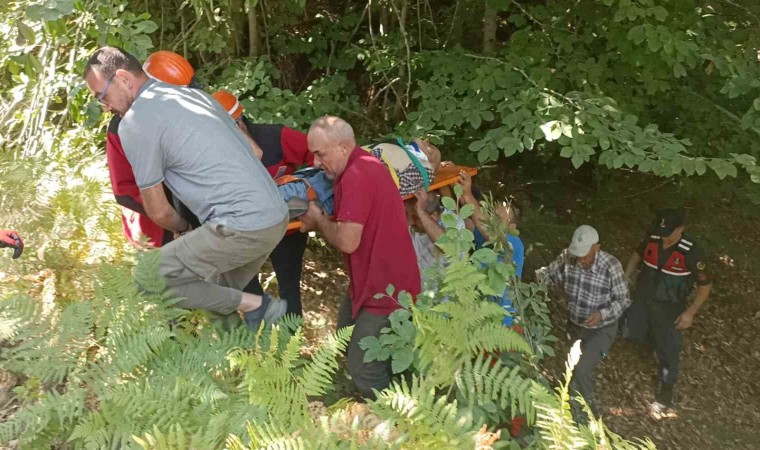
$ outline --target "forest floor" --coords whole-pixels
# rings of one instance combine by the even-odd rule
[[[755,222],[760,214],[749,215],[739,210],[728,192],[726,199],[691,201],[686,204],[688,213],[687,234],[704,248],[707,254],[707,270],[715,281],[710,299],[700,312],[693,326],[685,332],[681,360],[681,374],[677,389],[675,417],[657,421],[648,417],[646,404],[652,400],[656,368],[651,350],[642,349],[618,338],[607,359],[597,370],[597,396],[605,423],[615,432],[629,439],[648,437],[661,449],[760,449],[760,334],[756,325],[760,322],[759,276],[760,268],[760,229]],[[498,167],[482,170],[475,182],[501,196],[509,193],[517,196],[526,213],[520,232],[527,249],[525,280],[531,280],[534,270],[549,263],[566,245],[575,227],[584,223],[594,225],[600,232],[602,247],[625,263],[650,224],[653,207],[673,205],[681,197],[676,186],[656,177],[641,175],[623,175],[615,181],[614,188],[598,189],[581,174],[564,174],[560,177],[530,176]],[[305,330],[311,346],[318,346],[321,337],[335,328],[338,304],[344,296],[348,280],[338,253],[313,239],[307,251],[303,278]],[[564,339],[567,307],[562,298],[550,303],[557,342],[557,356],[548,362],[546,375],[551,379],[562,372],[568,344]]]

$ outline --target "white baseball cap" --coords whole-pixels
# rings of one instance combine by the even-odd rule
[[[592,227],[588,225],[581,225],[574,231],[568,251],[574,256],[579,257],[584,257],[589,253],[593,245],[599,242],[599,236],[597,231]]]

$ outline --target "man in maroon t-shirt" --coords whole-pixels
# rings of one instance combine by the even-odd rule
[[[348,370],[360,392],[370,398],[374,397],[372,389],[382,390],[389,385],[391,376],[389,361],[363,362],[364,352],[358,344],[366,336],[379,337],[381,329],[390,326],[388,315],[400,307],[396,299],[386,296],[379,299],[374,298],[376,294],[385,294],[387,285],[393,284],[396,293],[406,291],[415,296],[419,294],[421,281],[413,245],[408,231],[404,205],[397,188],[386,166],[371,154],[357,147],[352,128],[348,123],[337,117],[325,116],[315,120],[308,133],[308,146],[314,157],[315,166],[321,167],[334,182],[334,199],[335,219],[331,220],[312,202],[306,215],[302,216],[302,231],[318,230],[327,242],[343,252],[350,280],[348,296],[339,309],[338,328],[354,324],[354,330],[347,352]]]

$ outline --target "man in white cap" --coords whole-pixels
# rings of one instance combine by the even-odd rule
[[[566,294],[569,312],[568,333],[572,340],[581,340],[582,356],[575,367],[570,386],[574,397],[579,394],[584,398],[594,414],[599,415],[594,395],[595,385],[594,369],[606,356],[617,334],[618,320],[629,305],[631,301],[622,265],[617,258],[600,249],[598,232],[590,225],[582,225],[575,230],[569,247],[561,253],[554,262],[538,271],[539,275],[543,275],[547,284],[562,288]],[[588,419],[581,411],[579,403],[574,400],[571,404],[574,418],[584,424]]]

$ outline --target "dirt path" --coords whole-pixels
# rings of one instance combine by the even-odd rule
[[[681,375],[677,393],[677,417],[655,422],[646,415],[646,403],[653,398],[653,378],[656,369],[651,351],[645,351],[619,339],[598,374],[598,395],[607,426],[627,438],[648,436],[662,449],[760,449],[760,329],[760,304],[757,273],[760,269],[760,229],[753,218],[736,211],[730,202],[702,203],[688,200],[689,222],[687,233],[704,247],[708,255],[708,268],[715,281],[713,294],[691,328],[685,333]],[[652,206],[674,204],[682,196],[671,186],[662,186],[663,179],[639,175],[623,181],[620,192],[605,191],[598,193],[581,182],[578,174],[563,180],[516,177],[497,168],[481,171],[477,181],[501,195],[511,186],[526,210],[521,232],[528,249],[525,272],[527,278],[539,267],[547,263],[566,245],[574,228],[581,223],[593,224],[600,231],[603,248],[625,262],[649,224]],[[331,249],[317,245],[312,241],[307,252],[305,274],[303,281],[306,331],[312,345],[317,345],[321,336],[334,329],[338,303],[343,297],[347,283],[340,256]],[[560,300],[551,305],[557,336],[563,336],[566,308]],[[563,355],[549,363],[549,370],[559,371],[565,359]],[[636,195],[635,189],[652,190],[643,195]]]

